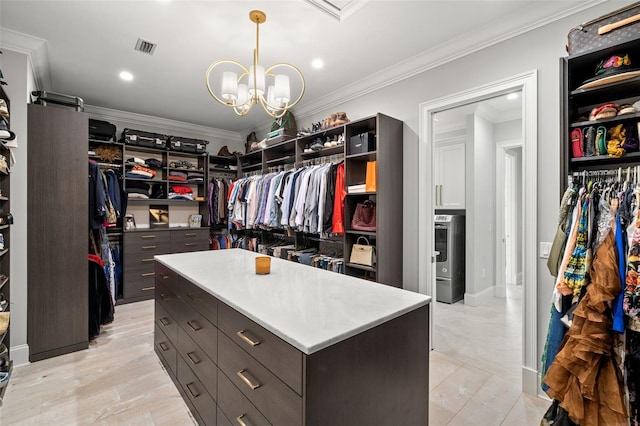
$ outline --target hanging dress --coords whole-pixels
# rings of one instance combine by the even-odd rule
[[[614,349],[615,334],[612,330],[611,303],[621,290],[617,261],[614,232],[610,232],[596,252],[590,273],[591,282],[574,313],[573,321],[565,339],[564,345],[542,380],[549,386],[546,394],[559,401],[559,406],[567,412],[571,421],[583,426],[622,426],[628,424],[622,376]]]

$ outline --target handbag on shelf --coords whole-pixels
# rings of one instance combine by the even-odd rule
[[[373,267],[376,263],[376,253],[375,246],[370,245],[368,239],[362,236],[360,236],[352,247],[350,258],[350,263],[360,264],[361,265]],[[361,238],[367,244],[360,244]]]
[[[376,206],[374,202],[370,200],[366,200],[365,202],[361,203],[357,203],[355,211],[351,221],[351,228],[355,230],[366,231],[376,231]]]

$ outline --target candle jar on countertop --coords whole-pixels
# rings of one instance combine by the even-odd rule
[[[269,274],[270,272],[271,261],[271,257],[267,256],[259,256],[255,258],[255,272],[260,275]]]

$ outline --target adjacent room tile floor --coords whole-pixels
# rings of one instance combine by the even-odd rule
[[[476,307],[465,305],[462,301],[452,304],[435,302],[434,350],[430,356],[430,425],[499,425],[538,426],[543,414],[552,403],[548,400],[521,393],[522,357],[522,286],[508,285],[506,298],[493,298]]]
[[[181,397],[153,351],[153,301],[147,301],[116,307],[115,323],[104,327],[100,337],[91,343],[88,350],[61,356],[15,368],[0,411],[0,425],[71,425],[90,424],[113,425],[194,425],[194,421]],[[505,375],[474,364],[473,359],[461,359],[446,353],[435,351],[430,353],[430,425],[500,425],[537,426],[549,402],[520,393],[520,382],[515,382]]]

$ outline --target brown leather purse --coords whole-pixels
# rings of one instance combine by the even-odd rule
[[[367,200],[363,203],[357,203],[355,211],[351,223],[351,228],[355,230],[375,232],[376,230],[376,206],[374,202],[370,200]]]

